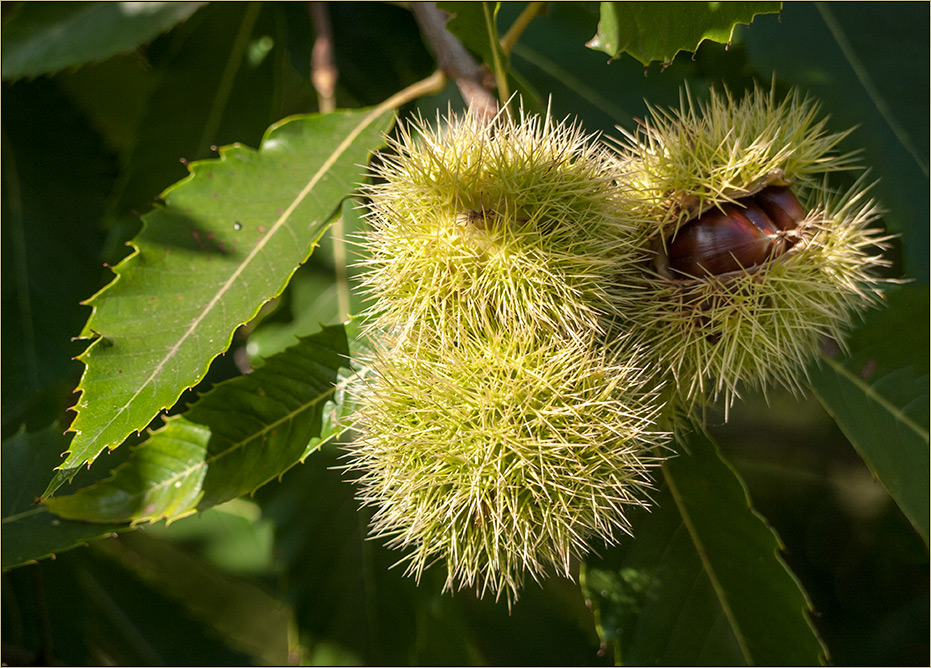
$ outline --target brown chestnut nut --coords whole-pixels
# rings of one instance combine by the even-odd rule
[[[771,186],[755,194],[753,198],[759,207],[763,209],[778,229],[787,231],[795,229],[806,216],[806,212],[799,201],[788,187]]]
[[[799,239],[795,228],[805,215],[805,210],[787,187],[769,187],[757,194],[710,210],[683,225],[668,243],[667,251],[668,267],[674,274],[696,277],[707,275],[714,276],[758,266],[788,250]]]

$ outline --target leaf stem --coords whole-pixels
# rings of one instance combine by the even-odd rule
[[[494,74],[498,91],[498,99],[505,104],[510,96],[506,73],[502,65],[500,54],[500,44],[498,39],[497,22],[497,9],[493,16],[487,2],[482,2],[482,6],[490,44],[492,53],[494,68]]]
[[[521,35],[533,18],[540,14],[546,4],[545,2],[532,2],[528,4],[501,39],[500,43],[502,52],[506,55],[510,54]]]
[[[374,115],[378,115],[382,112],[390,108],[397,108],[427,94],[438,93],[443,89],[446,84],[447,78],[443,71],[438,70],[424,79],[408,86],[381,103],[375,110]]]

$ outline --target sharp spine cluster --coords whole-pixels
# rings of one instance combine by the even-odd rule
[[[615,172],[607,152],[577,126],[519,112],[516,119],[504,112],[489,125],[469,115],[450,116],[434,130],[421,121],[401,129],[392,151],[375,170],[376,183],[369,188],[371,233],[363,242],[370,252],[363,284],[371,300],[365,323],[376,348],[368,360],[371,380],[361,386],[355,423],[360,435],[351,447],[349,469],[356,472],[361,502],[374,508],[373,533],[406,550],[407,571],[417,576],[434,560],[446,562],[449,590],[465,586],[515,600],[527,572],[536,579],[553,570],[566,576],[594,539],[613,542],[628,528],[628,510],[648,503],[649,470],[661,462],[667,435],[654,428],[659,405],[652,375],[604,345],[625,301],[618,278],[635,273],[636,231],[619,206]]]
[[[625,204],[632,216],[642,219],[642,234],[655,240],[644,252],[645,264],[697,214],[755,194],[770,185],[790,185],[809,213],[794,232],[800,238],[787,252],[763,264],[716,276],[664,277],[648,271],[641,274],[632,287],[640,302],[625,309],[629,329],[638,332],[639,346],[680,391],[671,403],[688,412],[711,401],[722,400],[726,412],[746,385],[764,390],[775,384],[798,392],[809,364],[816,359],[823,336],[836,340],[841,346],[855,318],[882,299],[880,271],[888,263],[878,254],[890,239],[875,227],[882,212],[867,196],[870,186],[862,175],[847,192],[833,193],[828,174],[855,168],[854,155],[835,152],[847,132],[830,133],[815,101],[795,93],[778,103],[773,92],[757,88],[740,99],[713,91],[707,103],[697,104],[687,95],[678,111],[656,111],[639,134],[628,133],[617,154],[629,189]]]
[[[593,540],[614,542],[629,529],[629,510],[648,505],[652,470],[668,456],[668,434],[656,425],[680,426],[696,407],[722,398],[726,411],[744,386],[798,388],[824,336],[842,342],[855,316],[881,300],[883,259],[876,253],[889,239],[873,228],[880,214],[863,176],[847,193],[833,193],[826,174],[853,168],[852,155],[835,154],[846,133],[829,133],[814,101],[795,94],[778,103],[773,93],[757,88],[738,101],[728,91],[697,105],[687,93],[678,111],[656,111],[638,133],[628,133],[613,153],[577,125],[506,109],[492,122],[450,114],[433,128],[420,119],[402,127],[373,172],[363,288],[371,301],[363,322],[373,350],[360,360],[371,373],[357,387],[356,440],[349,448],[347,469],[355,474],[361,503],[374,508],[373,533],[407,552],[401,561],[416,578],[436,560],[447,565],[446,589],[469,587],[514,601],[527,573],[536,580],[553,570],[568,577]],[[791,186],[805,210],[786,247],[752,266],[720,275],[683,276],[656,273],[655,255],[702,212],[750,197],[771,185]]]

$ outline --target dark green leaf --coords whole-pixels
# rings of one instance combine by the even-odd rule
[[[615,58],[626,52],[645,65],[653,61],[671,62],[679,51],[695,51],[701,42],[706,39],[722,43],[729,43],[736,23],[749,24],[755,15],[780,12],[781,3],[775,2],[671,2],[655,3],[633,2],[602,2],[598,34],[587,44],[590,48],[602,51]]]
[[[847,359],[824,356],[819,368],[812,369],[810,375],[812,388],[876,477],[888,491],[927,544],[929,540],[929,471],[931,464],[929,453],[929,377],[928,354],[929,292],[927,287],[907,286],[889,294],[890,308],[874,313],[865,326],[856,332],[850,343],[851,354]]]
[[[693,92],[700,93],[708,85],[700,78],[701,66],[688,58],[678,58],[674,65],[660,75],[644,76],[644,67],[633,58],[625,57],[608,63],[603,55],[584,46],[598,21],[597,6],[580,3],[550,3],[545,13],[532,21],[515,46],[511,55],[512,72],[543,93],[543,97],[556,117],[581,117],[587,131],[602,131],[617,137],[616,124],[632,130],[635,116],[642,118],[646,111],[644,98],[654,105],[677,105],[683,78],[688,78]],[[502,25],[506,25],[517,12],[517,3],[505,3],[502,9]],[[705,42],[699,52],[724,53],[724,47],[713,42]]]
[[[118,540],[95,546],[94,552],[114,564],[119,564],[142,582],[171,600],[173,607],[209,629],[227,650],[250,657],[252,665],[288,665],[289,628],[294,616],[288,607],[267,592],[246,580],[222,572],[200,558],[167,541],[151,538],[145,530],[124,535]]]
[[[400,557],[366,538],[365,515],[360,512],[353,496],[353,489],[334,468],[341,464],[336,448],[324,447],[318,454],[287,474],[280,485],[266,487],[257,494],[265,518],[276,526],[276,552],[284,569],[287,600],[293,601],[303,644],[309,648],[328,647],[351,665],[397,665],[417,663],[415,651],[417,630],[428,619],[434,623],[432,631],[423,628],[421,637],[428,645],[449,643],[443,659],[451,663],[470,664],[475,663],[463,649],[471,644],[460,628],[456,634],[435,634],[438,618],[449,614],[447,601],[440,596],[435,577],[425,579],[422,590],[390,565]]]
[[[337,100],[344,106],[364,106],[376,104],[394,94],[403,88],[430,75],[436,66],[428,51],[410,10],[399,3],[349,3],[331,2],[325,4],[332,22],[334,57],[339,69],[339,80],[337,84]],[[300,4],[282,3],[294,12],[308,13]],[[378,54],[378,57],[360,56],[359,46],[364,44],[367,54]]]
[[[343,463],[338,448],[325,446],[318,454],[287,473],[280,485],[267,486],[256,493],[265,518],[277,525],[275,550],[283,570],[282,584],[288,601],[293,601],[303,645],[333,653],[314,653],[309,659],[332,663],[335,655],[342,662],[371,665],[603,665],[597,654],[597,639],[576,584],[555,577],[538,586],[530,581],[512,610],[488,597],[478,601],[472,592],[441,593],[446,573],[439,564],[427,570],[418,584],[394,565],[403,553],[385,548],[381,541],[366,539],[368,515],[353,498],[354,487],[335,470]]]
[[[2,336],[2,396],[4,435],[14,434],[24,423],[32,431],[59,419],[70,402],[82,369],[72,358],[81,350],[70,340],[79,330],[88,313],[78,302],[99,287],[104,274],[97,256],[103,240],[97,225],[104,209],[104,197],[112,183],[115,161],[106,151],[100,138],[51,81],[41,80],[4,86],[2,197]]]
[[[635,538],[610,551],[605,560],[589,559],[582,588],[597,610],[602,641],[615,647],[615,660],[634,665],[817,665],[825,652],[808,618],[810,602],[778,554],[782,546],[777,536],[751,507],[741,480],[707,437],[695,433],[688,441],[688,454],[681,454],[663,465],[664,484],[651,513],[639,512],[632,529]]]
[[[917,281],[928,284],[929,212],[929,78],[927,74],[931,40],[928,29],[931,7],[925,3],[787,3],[780,17],[764,17],[745,30],[749,64],[764,82],[775,76],[781,84],[796,86],[822,100],[834,131],[857,126],[857,130],[844,142],[843,150],[863,149],[862,163],[878,181],[873,191],[887,212],[883,220],[890,230],[902,234],[904,274]]]
[[[113,79],[104,96],[122,95],[127,86],[123,79],[132,75],[132,82],[145,88],[145,104],[135,122],[123,155],[124,167],[111,201],[111,216],[122,222],[134,211],[146,211],[159,193],[188,174],[181,160],[191,161],[212,157],[211,147],[234,142],[255,146],[269,124],[282,116],[278,108],[278,90],[281,65],[277,61],[282,40],[274,4],[250,3],[211,3],[148,52],[151,72],[129,73]],[[122,113],[127,116],[135,109],[129,105]],[[135,213],[128,220],[135,223]]]
[[[496,55],[504,66],[507,62],[506,57],[501,48],[498,34],[493,39],[490,34],[486,14],[486,9],[491,16],[494,11],[493,3],[471,2],[442,2],[437,5],[451,15],[446,28],[466,46],[476,53],[489,68],[493,67]]]
[[[123,665],[127,666],[280,665],[283,652],[277,652],[273,663],[262,655],[257,656],[222,632],[218,621],[230,621],[243,611],[243,583],[231,583],[217,592],[216,577],[208,579],[203,571],[189,568],[188,578],[201,577],[187,592],[191,597],[207,596],[226,599],[209,616],[199,614],[196,601],[191,602],[177,596],[172,584],[154,577],[145,543],[135,542],[130,550],[115,540],[93,545],[91,549],[68,553],[58,559],[8,573],[4,579],[4,660],[12,642],[33,655],[33,665]],[[266,645],[283,641],[285,616],[279,615],[262,620],[265,624],[278,623],[279,629],[266,629]],[[268,614],[272,608],[253,596],[251,614]],[[163,571],[178,567],[170,562],[158,564]],[[163,551],[158,557],[170,559]]]
[[[267,360],[263,366],[249,374],[218,385],[183,415],[172,417],[133,453],[132,458],[109,479],[71,495],[46,499],[46,506],[62,517],[100,522],[151,521],[166,518],[170,520],[249,493],[283,473],[342,429],[332,417],[339,369],[348,364],[349,349],[343,326],[334,326],[301,340],[298,344]]]
[[[2,475],[2,540],[0,544],[3,570],[9,569],[52,556],[84,544],[88,541],[104,537],[124,528],[116,525],[92,525],[81,522],[64,520],[51,514],[44,506],[38,505],[38,499],[48,482],[53,467],[58,464],[67,443],[59,428],[53,426],[31,434],[22,432],[2,442],[0,469]]]
[[[190,164],[191,176],[164,193],[165,204],[145,216],[145,228],[133,242],[137,250],[113,269],[118,277],[88,302],[95,308],[81,336],[96,339],[80,357],[87,366],[79,388],[82,392],[72,429],[76,434],[62,469],[65,476],[95,459],[103,449],[117,447],[131,432],[141,430],[162,409],[173,405],[183,391],[203,378],[213,358],[228,348],[234,329],[253,318],[262,304],[280,293],[299,264],[309,256],[341,201],[362,178],[370,151],[379,146],[392,120],[392,111],[378,108],[290,118],[270,128],[259,152],[237,145],[222,148],[220,159]]]
[[[22,4],[14,15],[3,25],[2,40],[2,79],[30,77],[54,73],[66,68],[106,59],[114,55],[131,50],[149,41],[189,16],[204,3],[198,2],[40,2]]]

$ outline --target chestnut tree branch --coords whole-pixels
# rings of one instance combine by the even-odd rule
[[[318,96],[319,112],[329,112],[335,110],[335,86],[338,79],[338,72],[333,54],[333,42],[332,31],[327,8],[325,2],[309,2],[309,9],[314,24],[315,36],[311,59],[311,79]]]
[[[445,27],[450,15],[438,8],[434,2],[416,2],[410,5],[416,21],[435,56],[439,67],[448,77],[456,82],[464,100],[472,110],[489,119],[495,116],[498,110],[497,100],[484,85],[485,74],[482,68],[472,57],[461,43]]]

